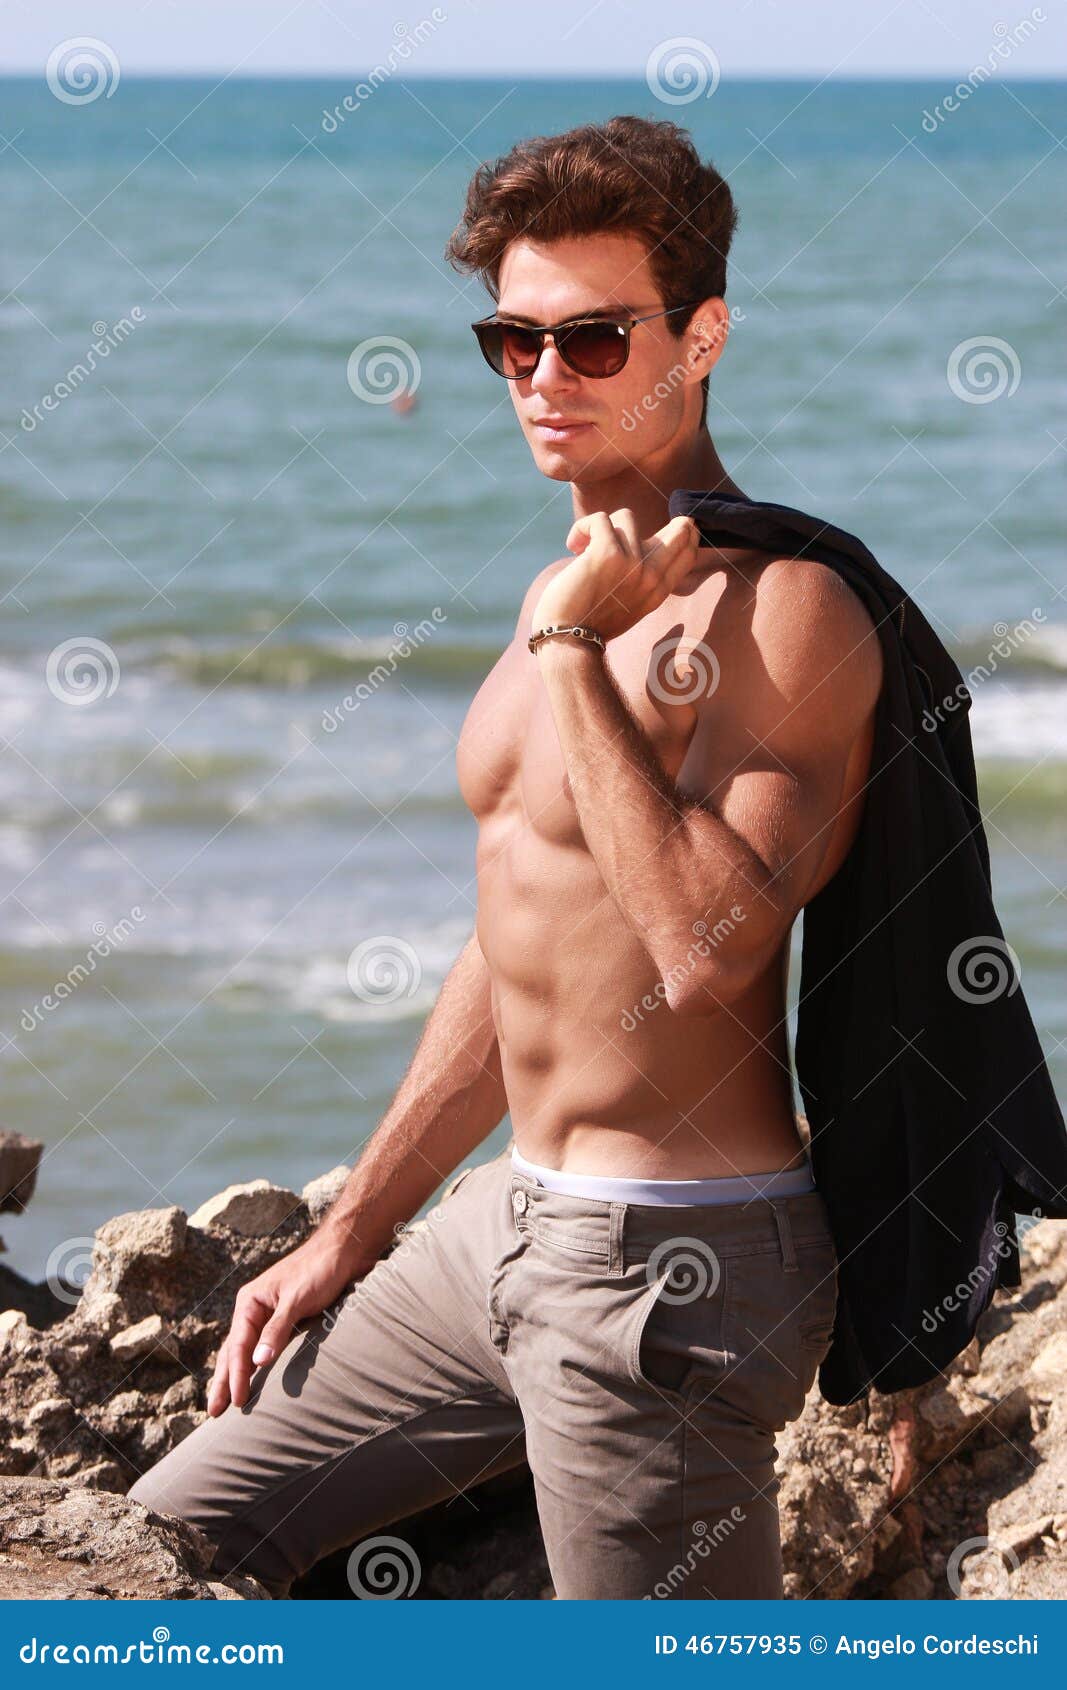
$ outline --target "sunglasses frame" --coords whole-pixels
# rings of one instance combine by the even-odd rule
[[[579,317],[551,325],[538,326],[501,320],[494,313],[471,324],[484,359],[494,373],[506,380],[515,381],[529,379],[535,372],[544,350],[546,338],[551,335],[553,346],[567,366],[585,379],[607,379],[620,373],[630,358],[630,332],[634,326],[684,310],[693,308],[702,301],[694,301],[645,315],[627,318]],[[605,376],[592,375],[575,364],[566,349],[566,336],[562,345],[556,339],[558,332],[586,325],[617,328],[623,338],[623,357],[618,369]],[[493,362],[479,332],[489,326],[510,327],[540,337],[533,363],[528,370],[516,375],[508,375]]]

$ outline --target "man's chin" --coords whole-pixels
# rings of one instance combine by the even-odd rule
[[[559,481],[582,481],[590,478],[586,472],[591,459],[588,450],[579,450],[576,443],[573,447],[537,442],[531,444],[531,451],[536,467],[547,478]]]
[[[543,476],[556,481],[565,482],[574,481],[578,475],[574,465],[559,454],[545,454],[537,453],[535,457],[536,466]]]

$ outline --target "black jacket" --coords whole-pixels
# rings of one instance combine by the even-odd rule
[[[811,557],[833,568],[852,587],[876,624],[885,661],[870,775],[859,833],[842,867],[804,909],[795,1066],[810,1129],[814,1177],[825,1199],[840,1263],[838,1310],[832,1345],[818,1373],[821,1393],[830,1403],[847,1404],[874,1386],[887,1393],[934,1378],[966,1346],[996,1287],[1020,1284],[1016,1213],[1067,1218],[1067,1131],[1011,952],[993,907],[988,847],[979,806],[968,713],[971,699],[959,669],[916,605],[856,537],[793,509],[730,495],[678,489],[669,500],[670,515],[693,515],[707,545],[763,547],[781,557]]]

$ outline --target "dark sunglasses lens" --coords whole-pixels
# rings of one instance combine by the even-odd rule
[[[530,374],[535,367],[540,347],[540,337],[517,325],[489,323],[479,326],[478,336],[484,355],[494,370],[511,380]]]
[[[626,363],[628,348],[626,332],[616,324],[587,322],[562,332],[556,341],[562,356],[577,372],[592,378],[606,378],[619,372]]]

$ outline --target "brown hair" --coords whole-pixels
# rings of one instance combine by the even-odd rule
[[[537,137],[517,143],[505,157],[480,165],[469,183],[463,217],[445,248],[445,257],[457,271],[477,271],[495,302],[499,297],[499,275],[506,246],[520,236],[543,242],[610,231],[638,235],[647,245],[650,268],[665,307],[726,295],[726,259],[738,218],[729,186],[712,164],[702,162],[688,133],[672,122],[622,115],[599,125],[585,124],[557,136]],[[670,332],[680,338],[694,314],[680,311],[665,320]],[[708,376],[702,380],[702,425],[707,413]]]

